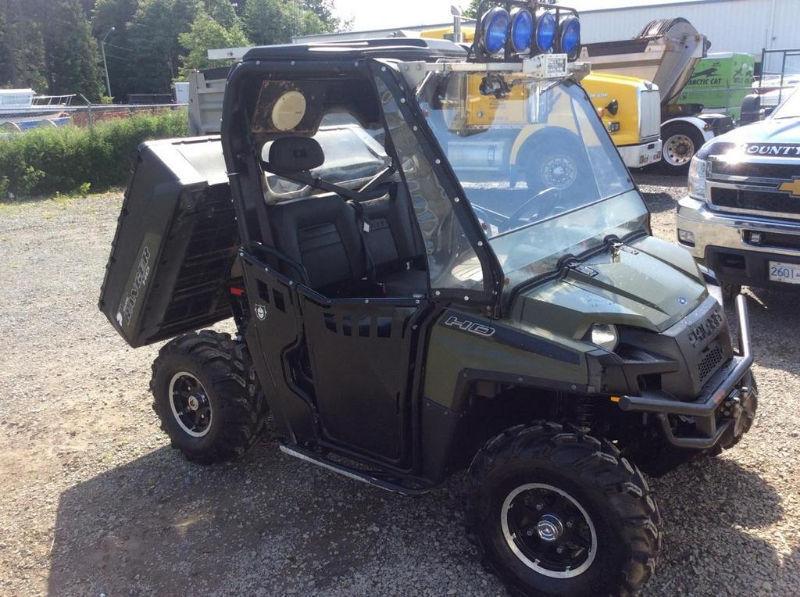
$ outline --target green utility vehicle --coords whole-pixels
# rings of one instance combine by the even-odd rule
[[[735,445],[752,424],[757,403],[745,301],[737,298],[740,346],[735,351],[711,272],[701,272],[684,249],[651,236],[648,211],[586,93],[576,81],[588,70],[575,62],[580,28],[575,11],[560,6],[513,1],[486,12],[471,50],[445,40],[395,39],[254,48],[228,74],[221,136],[144,143],[128,188],[101,293],[100,307],[117,331],[134,347],[167,339],[153,366],[154,407],[173,445],[193,462],[212,463],[238,457],[254,444],[270,415],[283,453],[384,489],[411,495],[434,489],[457,471],[467,470],[471,488],[466,520],[485,560],[508,585],[526,594],[586,595],[635,592],[651,577],[661,541],[659,509],[637,465],[657,470]],[[509,155],[496,149],[527,137],[524,182],[510,183]],[[492,120],[466,118],[473,98],[467,86],[476,75],[492,110]],[[196,330],[232,316],[236,335]],[[498,163],[477,168],[479,154]]]

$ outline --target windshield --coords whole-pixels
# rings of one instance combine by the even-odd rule
[[[431,129],[449,160],[512,286],[553,269],[560,258],[567,254],[577,255],[601,243],[609,235],[623,236],[646,226],[647,211],[592,105],[581,88],[574,82],[552,82],[523,79],[523,75],[491,75],[460,73],[431,74],[420,86],[417,96]]]
[[[800,117],[800,93],[798,93],[799,87],[774,111],[772,118],[776,119],[795,118]]]

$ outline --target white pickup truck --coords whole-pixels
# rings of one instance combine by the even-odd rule
[[[679,202],[677,222],[679,244],[689,248],[698,261],[702,261],[716,273],[727,296],[735,296],[741,285],[788,288],[800,286],[800,89],[795,91],[765,120],[736,129],[715,139],[704,146],[692,160],[689,176],[689,195]]]

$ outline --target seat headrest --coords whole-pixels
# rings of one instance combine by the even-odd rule
[[[284,172],[299,172],[308,171],[321,166],[324,162],[324,153],[318,141],[312,138],[295,136],[277,138],[272,143],[269,150],[268,167],[277,173]]]

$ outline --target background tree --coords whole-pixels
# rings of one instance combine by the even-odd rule
[[[43,38],[40,24],[36,19],[36,4],[21,0],[0,0],[0,85],[15,88],[31,88],[39,92],[49,91],[46,73]]]
[[[243,15],[243,24],[245,33],[255,44],[264,45],[283,43],[290,43],[294,36],[325,32],[328,26],[312,11],[306,8],[295,0],[247,0]]]
[[[112,94],[118,101],[125,101],[130,93],[135,93],[136,89],[133,85],[135,81],[135,61],[136,49],[131,45],[129,28],[138,8],[139,0],[97,0],[94,10],[92,23],[93,35],[99,42],[108,34],[105,50]],[[113,27],[114,31],[109,34]]]
[[[238,16],[230,0],[203,0],[203,4],[206,14],[219,24],[225,28],[230,29],[240,26]]]
[[[91,100],[98,100],[101,94],[101,75],[99,67],[100,60],[97,43],[93,37],[80,0],[51,0],[43,27],[45,61],[50,92],[54,94],[81,93]]]
[[[132,88],[139,93],[168,93],[171,83],[178,75],[181,55],[184,51],[178,39],[179,35],[189,30],[194,17],[200,9],[199,0],[141,0],[137,11],[129,28],[129,42],[135,53],[133,57],[133,68],[130,72],[129,80]]]
[[[481,4],[482,0],[470,0],[469,6],[463,10],[463,16],[471,18],[477,18],[479,9]]]
[[[101,40],[106,39],[105,48],[112,91],[117,101],[126,101],[131,93],[169,93],[173,80],[188,69],[210,66],[205,55],[209,48],[290,42],[292,37],[347,28],[335,15],[334,0],[151,0],[0,0],[0,86],[31,87],[37,91],[55,94],[79,92],[96,101],[105,87],[100,49]]]
[[[185,77],[189,70],[200,69],[223,64],[222,62],[214,63],[207,58],[207,50],[212,48],[239,47],[251,45],[249,41],[237,22],[233,21],[232,26],[227,27],[202,10],[194,20],[189,31],[178,36],[181,44],[188,52],[183,60],[181,75]]]
[[[343,24],[341,20],[336,17],[334,11],[334,4],[332,0],[302,0],[302,6],[316,15],[322,23],[324,32],[332,32],[340,29]]]

